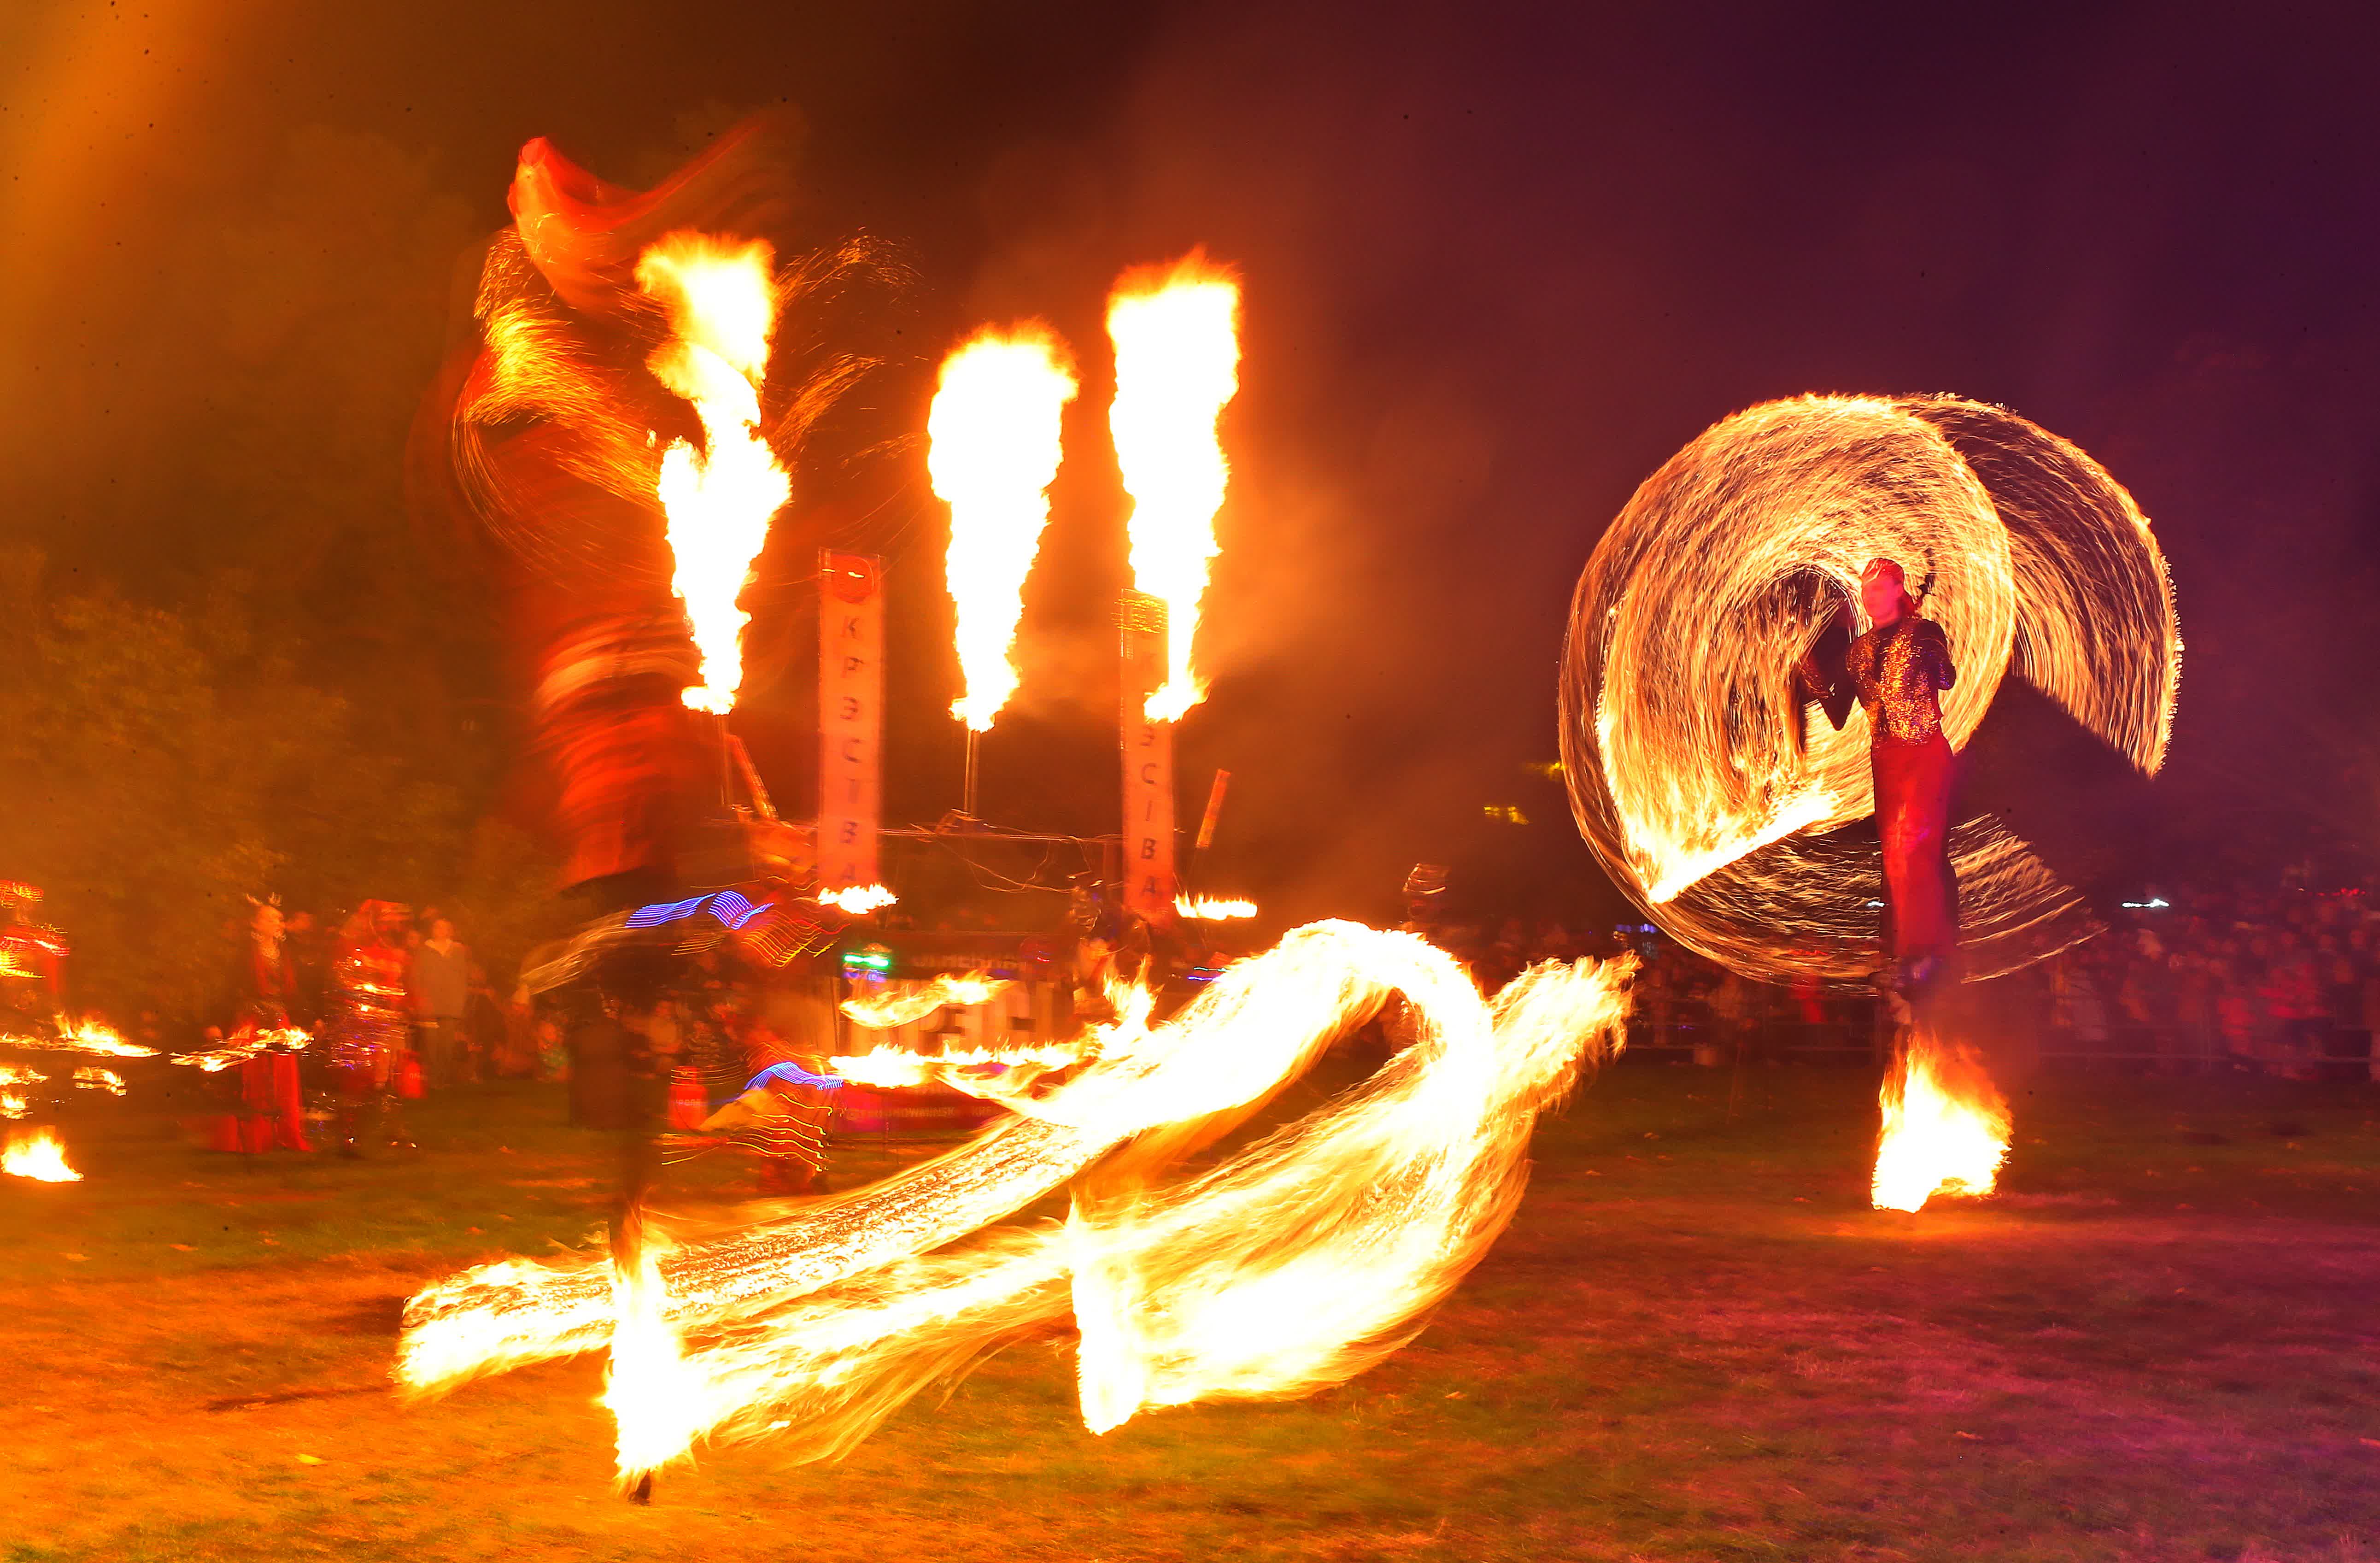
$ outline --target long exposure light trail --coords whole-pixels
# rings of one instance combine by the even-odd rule
[[[1413,935],[1321,922],[1228,970],[1174,1020],[1151,1027],[1146,992],[1124,992],[1118,1020],[1088,1036],[1096,1059],[1044,1093],[1009,1099],[1017,1114],[953,1152],[861,1191],[829,1197],[729,1235],[658,1251],[649,1293],[627,1297],[608,1260],[484,1265],[426,1289],[409,1305],[395,1374],[409,1394],[438,1393],[479,1374],[605,1347],[618,1329],[668,1329],[669,1349],[647,1340],[615,1358],[609,1404],[650,1406],[654,1397],[620,1379],[639,1372],[666,1386],[667,1415],[642,1424],[633,1456],[623,1428],[623,1468],[648,1469],[698,1439],[772,1435],[796,1459],[844,1454],[916,1390],[1015,1334],[1073,1313],[1081,1322],[1080,1394],[1087,1424],[1103,1431],[1145,1408],[1220,1397],[1293,1396],[1353,1375],[1394,1349],[1414,1319],[1447,1294],[1512,1217],[1533,1121],[1618,1041],[1629,968],[1585,963],[1536,968],[1488,1004],[1453,959]],[[1181,1184],[1158,1180],[1174,1157],[1227,1131],[1393,995],[1402,995],[1413,1041],[1368,1083],[1323,1111]],[[1074,1212],[1062,1224],[991,1226],[1070,1181]]]

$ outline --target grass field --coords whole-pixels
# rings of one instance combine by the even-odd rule
[[[783,1468],[763,1445],[720,1449],[663,1476],[650,1509],[614,1497],[596,1360],[522,1371],[407,1410],[385,1380],[402,1300],[463,1262],[584,1238],[603,1219],[609,1147],[561,1125],[558,1088],[491,1086],[420,1111],[419,1156],[361,1165],[283,1154],[251,1166],[189,1148],[136,1097],[68,1126],[80,1185],[0,1180],[1,1559],[423,1558],[1278,1559],[2380,1559],[2380,1097],[2372,1090],[2090,1075],[2016,1083],[2018,1140],[2002,1198],[1900,1217],[1864,1208],[1874,1080],[1857,1069],[1705,1070],[1635,1063],[1609,1070],[1539,1138],[1533,1191],[1514,1227],[1420,1339],[1378,1371],[1313,1400],[1148,1413],[1101,1439],[1081,1428],[1063,1341],[1014,1347],[941,1399],[921,1398],[842,1466]],[[736,1193],[749,1168],[714,1154],[673,1173],[688,1195]],[[888,1151],[848,1150],[837,1173],[855,1181],[893,1165]]]

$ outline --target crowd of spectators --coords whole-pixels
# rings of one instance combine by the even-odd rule
[[[2372,1041],[2380,1021],[2380,904],[2360,889],[2325,892],[2202,888],[2149,893],[2109,912],[2105,932],[2006,979],[2005,999],[2044,1056],[2122,1061],[2180,1070],[2235,1068],[2304,1081],[2380,1078]],[[1593,929],[1511,918],[1436,931],[1489,992],[1538,959],[1608,956],[1633,947],[1642,960],[1631,1032],[1635,1045],[1656,1048],[1740,1043],[1775,1056],[1816,1051],[1865,1052],[1878,1046],[1877,1000],[1869,993],[1756,983],[1733,975],[1640,923]]]

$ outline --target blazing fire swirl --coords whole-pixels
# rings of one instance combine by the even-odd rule
[[[1954,747],[1966,743],[2010,672],[2028,680],[2145,775],[2159,768],[2169,737],[2181,649],[2166,565],[2145,519],[2122,487],[2078,448],[2010,412],[1949,397],[1811,397],[1757,406],[1707,430],[1642,485],[1597,546],[1574,595],[1561,681],[1563,766],[1581,832],[1619,885],[1677,939],[1722,963],[1754,975],[1857,980],[1869,970],[1881,873],[1876,848],[1827,837],[1873,812],[1866,720],[1859,713],[1839,732],[1802,704],[1792,673],[1837,601],[1855,604],[1864,562],[1886,556],[1935,583],[1924,608],[1946,631],[1961,678],[1943,701],[1943,725]],[[1970,975],[2005,971],[2086,935],[2093,926],[2081,898],[1988,815],[1960,824],[1951,835]]]

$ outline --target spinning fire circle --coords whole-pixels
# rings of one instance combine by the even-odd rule
[[[1833,834],[1873,812],[1865,716],[1834,732],[1803,707],[1793,673],[1839,604],[1854,614],[1862,567],[1880,556],[1933,582],[1924,608],[1946,631],[1960,675],[1941,711],[1951,744],[1964,747],[2008,676],[2024,678],[2145,776],[2160,766],[2169,738],[2181,651],[2169,579],[2148,522],[2126,491],[2082,450],[2012,413],[1957,398],[1811,396],[1756,406],[1707,430],[1642,484],[1597,545],[1576,588],[1562,666],[1560,742],[1572,810],[1585,840],[1621,887],[1672,937],[1717,961],[1755,977],[1857,982],[1871,971],[1882,874],[1877,845]],[[2005,824],[1986,814],[1958,823],[1951,835],[1969,976],[2008,971],[2087,936],[2095,925],[2083,902]]]

